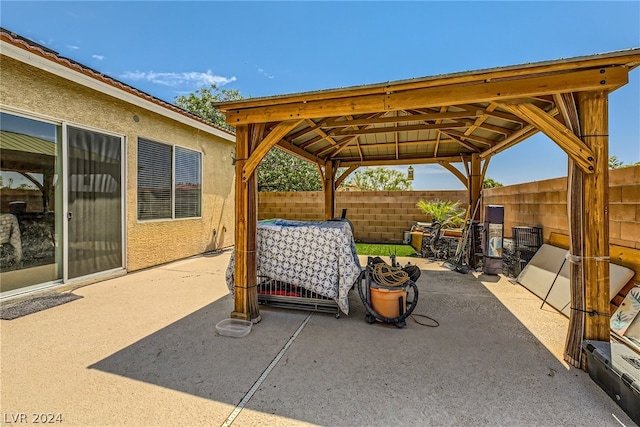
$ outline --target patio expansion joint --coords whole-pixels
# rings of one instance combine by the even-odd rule
[[[308,316],[304,320],[267,367],[262,373],[258,379],[222,425],[222,427],[230,427],[236,418],[265,380],[273,369],[278,363],[285,353],[305,327],[310,320],[314,313],[310,312]]]

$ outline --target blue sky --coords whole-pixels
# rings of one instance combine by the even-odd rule
[[[75,60],[167,101],[213,83],[222,88],[236,89],[247,98],[326,89],[566,58],[640,47],[640,1],[606,1],[526,2],[522,1],[376,2],[243,2],[200,1],[196,2],[42,2],[1,0],[0,5],[0,25]],[[555,144],[542,135],[538,135],[494,157],[486,175],[506,185],[567,175],[567,157]],[[640,68],[631,72],[629,84],[611,94],[609,99],[610,153],[627,164],[640,161]],[[460,182],[442,167],[417,165],[414,189],[461,189]]]

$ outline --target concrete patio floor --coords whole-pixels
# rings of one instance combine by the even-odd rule
[[[606,426],[635,425],[631,419],[583,371],[569,367],[561,360],[568,320],[550,307],[540,308],[540,299],[501,276],[463,275],[422,259],[398,259],[403,264],[411,260],[423,269],[419,284],[419,301],[415,312],[438,319],[440,327],[424,327],[409,319],[406,328],[364,322],[364,308],[356,290],[350,294],[350,314],[336,319],[334,315],[263,307],[261,320],[244,339],[219,336],[215,330],[216,323],[228,317],[234,306],[223,277],[231,252],[213,255],[202,256],[96,283],[72,291],[83,298],[17,319],[0,321],[1,356],[0,397],[2,424],[9,424],[23,413],[31,423],[35,414],[61,414],[61,425],[76,426],[216,426],[316,425],[331,426],[516,426]]]

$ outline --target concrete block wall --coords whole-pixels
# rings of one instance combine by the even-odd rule
[[[26,201],[25,212],[42,212],[43,208],[42,194],[39,190],[19,189],[14,189],[3,187],[0,193],[0,212],[4,213],[8,213],[11,211],[10,202],[15,201]],[[50,206],[52,206],[54,202],[50,202]]]
[[[483,190],[483,205],[501,205],[505,207],[505,237],[511,237],[511,226],[541,226],[543,230],[543,237],[546,242],[552,232],[568,234],[567,204],[567,177],[539,181]],[[640,249],[640,166],[635,166],[610,170],[609,183],[609,201],[610,243],[627,247]]]
[[[336,216],[340,215],[343,208],[347,208],[347,217],[354,225],[356,239],[365,242],[401,242],[404,231],[409,230],[414,222],[431,220],[416,207],[418,200],[448,199],[461,201],[461,207],[467,208],[467,191],[407,191],[403,192],[381,191],[377,192],[336,192]],[[505,237],[511,237],[511,227],[516,226],[542,226],[543,236],[547,242],[552,231],[568,235],[567,194],[567,178],[563,177],[483,190],[483,205],[501,205],[505,207]],[[627,247],[640,249],[640,166],[610,170],[609,210],[610,216],[610,243]],[[322,220],[324,216],[324,200],[322,192],[301,192],[297,193],[259,193],[259,219],[280,218],[299,220]]]
[[[504,226],[505,237],[511,237],[511,229],[515,226],[540,226],[543,230],[543,237],[546,242],[552,232],[568,234],[567,195],[567,182],[566,177],[546,180],[530,182],[523,184],[487,189],[483,190],[483,206],[492,205],[499,205],[504,206],[505,221]]]
[[[276,218],[280,218],[292,220],[311,221],[318,221],[324,219],[324,196],[322,191],[317,192],[262,192],[258,193],[258,220]]]
[[[336,216],[340,216],[343,209],[347,209],[347,217],[355,227],[355,240],[372,243],[380,242],[387,243],[401,243],[404,232],[410,230],[414,222],[427,222],[431,220],[415,205],[421,200],[447,200],[460,201],[461,208],[466,209],[468,203],[466,190],[459,191],[387,191],[365,192],[336,192]],[[258,219],[280,218],[296,220],[322,220],[324,216],[324,197],[322,192],[303,192],[291,193],[263,192],[259,195]]]
[[[640,249],[640,166],[621,168],[610,171],[609,213],[610,225],[610,243],[622,246]]]

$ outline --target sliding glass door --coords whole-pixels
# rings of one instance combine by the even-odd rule
[[[123,267],[123,216],[122,153],[123,139],[119,136],[115,136],[67,125],[68,157],[67,175],[68,179],[67,221],[68,261],[67,279],[71,279]]]
[[[64,281],[124,267],[124,208],[123,159],[124,137],[5,112],[0,113],[0,295],[11,295]]]
[[[62,182],[61,139],[62,127],[58,124],[1,112],[0,117],[0,293],[16,292],[27,287],[58,281],[62,278],[63,248],[61,243],[62,231]]]

